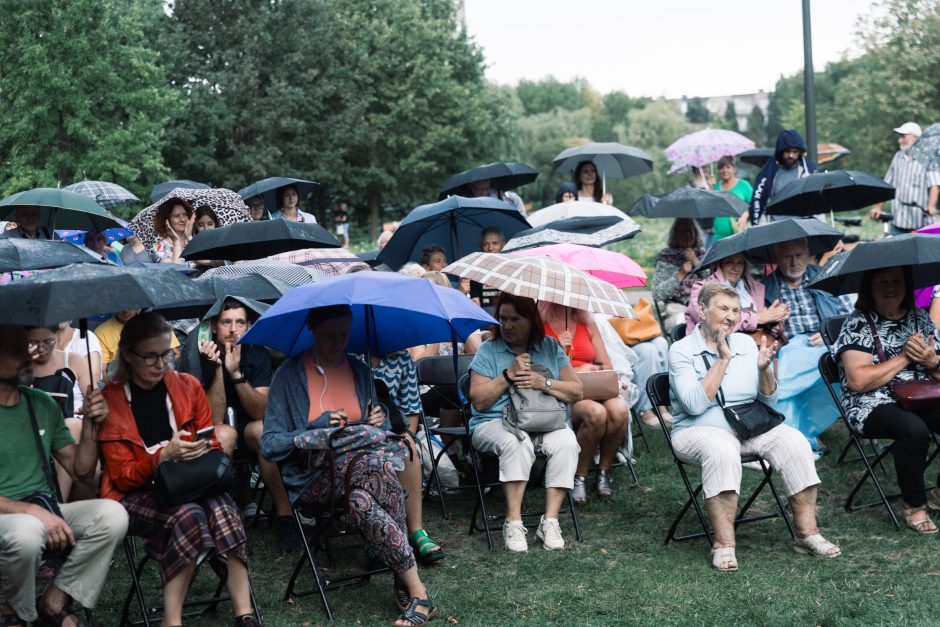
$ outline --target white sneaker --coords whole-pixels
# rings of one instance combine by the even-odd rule
[[[507,522],[503,524],[503,531],[504,545],[507,550],[514,552],[526,552],[528,548],[526,539],[527,529],[521,521]]]
[[[565,542],[562,536],[560,525],[557,519],[545,519],[543,515],[536,532],[536,538],[543,540],[543,547],[547,550],[563,550],[565,547]]]

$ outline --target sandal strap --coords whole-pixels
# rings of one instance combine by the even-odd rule
[[[435,612],[435,608],[429,596],[426,600],[416,597],[411,597],[408,607],[401,613],[398,620],[405,621],[416,626],[425,624],[432,618]],[[417,608],[421,606],[428,608],[427,612],[419,612]]]
[[[48,614],[37,607],[37,613],[44,623],[51,623],[59,626],[63,625],[66,619],[74,616],[77,627],[87,627],[88,623],[80,616],[75,613],[70,603],[66,603],[60,611],[55,614]]]
[[[440,545],[431,538],[424,529],[420,529],[412,533],[410,539],[411,544],[415,547],[422,556],[426,556],[430,553],[432,553],[434,548],[441,549]]]

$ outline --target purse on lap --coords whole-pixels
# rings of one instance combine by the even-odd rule
[[[901,408],[908,411],[918,412],[935,408],[940,406],[940,385],[934,380],[923,380],[903,381],[894,377],[887,385],[890,392]],[[871,331],[880,363],[884,363],[886,359],[885,353],[875,325],[868,312],[863,312]]]
[[[528,389],[522,389],[510,384],[509,390],[510,400],[504,408],[502,418],[504,426],[520,440],[524,439],[522,432],[541,433],[555,431],[565,428],[567,424],[567,406],[557,398],[540,390]],[[533,364],[530,369],[537,374],[547,378],[552,378],[551,372],[546,368],[538,364]]]
[[[743,441],[762,434],[783,423],[785,419],[784,415],[757,399],[753,401],[732,406],[727,406],[720,385],[715,398],[722,409],[727,421],[734,431]],[[706,356],[702,355],[707,370],[711,368]]]
[[[233,471],[230,458],[223,451],[213,448],[197,459],[165,461],[159,464],[153,478],[154,496],[163,504],[174,506],[221,494],[228,491],[233,483]]]
[[[620,392],[620,385],[619,376],[615,370],[601,370],[599,371],[589,371],[576,373],[581,381],[583,389],[583,398],[587,400],[602,401],[609,400],[618,396]]]

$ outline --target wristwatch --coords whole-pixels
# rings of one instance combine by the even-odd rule
[[[546,377],[544,392],[547,393],[552,389],[552,380],[547,378]]]
[[[247,383],[247,378],[244,376],[241,377],[236,379],[232,379],[231,381],[233,385],[237,385],[243,383]]]

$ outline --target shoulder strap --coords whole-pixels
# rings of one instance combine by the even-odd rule
[[[868,311],[864,311],[863,314],[871,331],[874,343],[880,362],[883,364],[886,360],[885,352],[875,325]]]
[[[718,391],[717,389],[716,399],[719,405],[724,409],[725,403],[725,399],[719,383]],[[702,353],[702,358],[707,370],[710,370],[710,363],[707,358],[706,354]]]
[[[43,465],[43,469],[48,486],[59,501],[62,500],[57,481],[53,473],[49,460],[49,456],[45,453],[39,433],[39,427],[33,407],[31,396],[25,387],[20,387],[20,395],[25,398],[27,409],[37,450]]]

